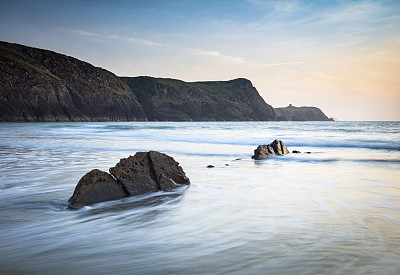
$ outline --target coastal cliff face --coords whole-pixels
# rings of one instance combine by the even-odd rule
[[[314,107],[296,107],[292,106],[275,109],[265,102],[256,89],[249,80],[242,78],[226,81],[189,82],[173,79],[146,77],[119,77],[108,71],[72,57],[45,50],[0,41],[0,121],[148,121],[274,121],[278,120],[323,121],[329,120],[321,110]]]
[[[147,77],[122,77],[137,97],[143,108],[149,120],[160,121],[243,121],[252,120],[261,121],[276,120],[275,112],[272,107],[265,102],[249,80],[241,78],[229,81],[189,82],[184,82],[179,80]]]
[[[293,106],[290,104],[289,106],[280,108],[274,108],[277,118],[277,120],[284,121],[333,121],[333,119],[332,118],[328,118],[319,108],[315,107],[297,107]]]
[[[145,114],[140,104],[127,85],[112,73],[74,58],[53,52],[0,41],[0,121],[77,121],[146,120]]]

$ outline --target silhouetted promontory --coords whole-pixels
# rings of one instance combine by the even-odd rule
[[[289,106],[285,107],[278,108],[274,108],[276,114],[277,120],[284,121],[333,121],[333,118],[328,118],[319,108],[315,107],[306,107],[304,106],[300,107],[296,107],[291,104]]]

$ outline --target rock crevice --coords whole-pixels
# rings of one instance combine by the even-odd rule
[[[156,184],[158,190],[161,190],[161,188],[159,180],[156,174],[155,168],[152,160],[150,155],[150,151],[149,153],[148,151],[147,156],[149,163],[149,168],[150,176]]]

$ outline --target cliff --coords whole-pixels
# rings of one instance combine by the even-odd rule
[[[235,121],[316,120],[330,120],[316,107],[299,107],[273,108],[263,100],[256,89],[249,80],[242,78],[226,81],[189,82],[173,79],[146,77],[119,77],[108,71],[72,57],[50,51],[0,41],[0,121],[161,121]]]
[[[260,121],[276,120],[275,114],[273,108],[265,102],[249,80],[241,78],[229,81],[188,82],[172,79],[155,78],[141,76],[143,77],[121,77],[129,86],[141,103],[147,116],[148,120],[163,121],[243,121],[251,120]]]
[[[116,76],[110,72],[74,58],[53,52],[0,41],[0,121],[92,121],[129,120],[146,120],[146,116],[140,104],[127,85]]]
[[[332,118],[328,118],[319,108],[315,107],[297,107],[290,105],[286,107],[276,108],[274,108],[277,118],[277,120],[286,121],[333,121],[333,119]]]

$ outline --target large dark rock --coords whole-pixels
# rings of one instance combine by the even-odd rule
[[[184,185],[189,183],[189,180],[185,174],[181,166],[171,157],[165,154],[160,153],[155,151],[148,152],[148,157],[151,165],[154,178],[158,185],[159,189],[163,191],[167,191],[176,187],[180,185]]]
[[[260,145],[254,150],[254,154],[251,158],[258,160],[263,159],[269,156],[270,155],[281,155],[289,153],[288,149],[287,148],[282,141],[278,140],[274,140],[271,144],[267,145]]]
[[[167,191],[181,185],[189,184],[190,182],[183,170],[173,158],[165,154],[154,151],[147,152],[139,152],[134,155],[126,159],[121,159],[119,163],[114,167],[110,168],[110,173],[124,186],[125,186],[130,195],[135,195],[157,190]]]
[[[148,152],[139,152],[132,156],[122,159],[113,167],[109,169],[111,175],[96,169],[86,174],[79,182],[72,197],[69,200],[70,208],[77,208],[98,202],[123,198],[123,197],[137,195],[149,192],[164,191],[168,191],[179,186],[190,184],[189,178],[187,177],[182,168],[173,158],[165,154],[154,151]]]
[[[124,186],[130,195],[136,195],[148,192],[155,192],[159,189],[155,180],[154,179],[154,175],[152,178],[151,166],[147,152],[139,152],[132,156],[122,159],[116,166],[109,169],[110,173]]]
[[[124,187],[115,180],[112,176],[105,172],[95,169],[94,169],[83,176],[78,183],[72,196],[69,200],[69,204],[70,208],[77,208],[94,203],[99,202],[124,198],[128,195]]]

